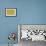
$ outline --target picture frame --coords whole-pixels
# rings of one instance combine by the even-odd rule
[[[17,15],[17,8],[5,8],[5,16],[8,17],[16,17]]]
[[[22,40],[25,40],[24,38],[21,39],[22,36],[22,33],[21,32],[22,32],[22,30],[25,30],[25,31],[28,30],[28,36],[29,38],[27,39],[26,40],[31,40],[31,41],[46,41],[46,24],[18,24],[18,42],[21,42]],[[29,35],[29,33],[33,32],[34,33]],[[32,38],[29,37],[30,35]],[[34,32],[34,31],[37,31],[37,32]],[[33,35],[35,35],[35,37]],[[38,35],[40,35],[38,36]],[[33,38],[35,38],[33,39]],[[33,36],[33,37],[32,36]],[[37,37],[36,36],[37,36]],[[39,38],[38,38],[39,37]],[[36,40],[37,39],[37,40]]]

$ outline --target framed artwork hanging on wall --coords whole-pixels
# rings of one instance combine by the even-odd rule
[[[17,8],[5,8],[5,16],[12,17],[17,16]]]

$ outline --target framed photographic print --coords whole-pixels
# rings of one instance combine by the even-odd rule
[[[38,41],[46,41],[46,24],[19,24],[18,27],[18,39],[19,37],[18,41],[20,42],[21,40],[25,40]]]
[[[6,16],[10,17],[8,16],[12,17],[13,15],[13,17],[16,16],[17,16],[17,8],[5,8],[5,16]]]

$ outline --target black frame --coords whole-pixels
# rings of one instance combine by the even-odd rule
[[[16,17],[17,15],[17,8],[5,8],[5,16],[8,17]],[[6,16],[6,9],[16,9],[16,16]]]

